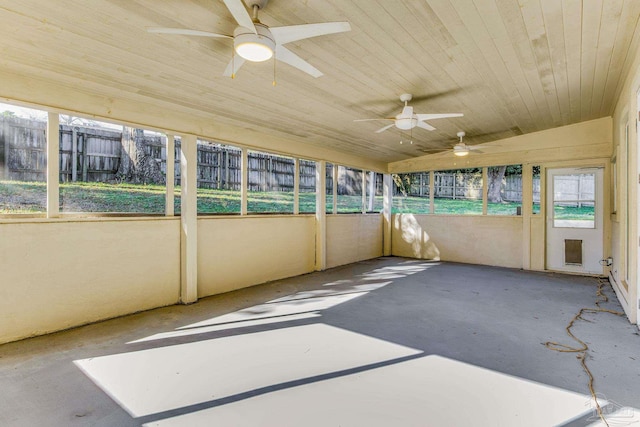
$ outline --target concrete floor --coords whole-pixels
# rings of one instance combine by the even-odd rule
[[[541,344],[551,340],[573,345],[564,328],[579,308],[595,306],[597,279],[450,263],[434,263],[398,258],[381,258],[200,300],[196,305],[163,308],[45,336],[0,346],[0,426],[200,426],[315,426],[596,425],[585,374],[574,354],[553,352]],[[587,362],[595,377],[595,387],[616,426],[639,423],[640,391],[640,335],[624,318],[599,312],[576,324],[574,332],[590,346]],[[602,307],[621,310],[610,288],[606,291],[613,301]]]

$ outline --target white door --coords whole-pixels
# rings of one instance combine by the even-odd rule
[[[603,168],[572,168],[570,169],[547,169],[547,179],[546,214],[547,218],[546,235],[546,268],[550,270],[602,275],[603,267],[600,263],[603,257]]]

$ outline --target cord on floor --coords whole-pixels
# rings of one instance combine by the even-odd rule
[[[601,279],[598,279],[598,286],[596,294],[596,308],[581,308],[577,314],[570,321],[566,328],[567,334],[574,340],[580,344],[580,347],[574,347],[556,342],[545,342],[544,345],[549,349],[560,352],[579,353],[576,357],[580,362],[583,369],[588,376],[589,380],[588,384],[591,395],[595,402],[596,408],[598,415],[607,427],[610,427],[604,416],[596,395],[594,387],[594,378],[586,363],[586,358],[588,354],[589,348],[587,344],[572,333],[571,329],[578,320],[588,321],[581,316],[586,313],[609,313],[618,316],[624,316],[623,312],[602,308],[601,309],[600,304],[608,302],[610,300],[604,292],[604,288],[610,285],[607,279]]]

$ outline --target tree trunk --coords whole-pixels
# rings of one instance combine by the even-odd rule
[[[499,167],[493,167],[488,169],[488,177],[489,181],[488,186],[488,201],[492,203],[502,203],[501,191],[501,187],[502,181],[505,175],[506,170],[506,166],[501,166]]]
[[[142,129],[131,128],[124,126],[122,134],[122,149],[120,159],[120,164],[116,176],[118,180],[124,181],[137,184],[165,184],[165,179],[156,160],[145,153],[144,134]]]

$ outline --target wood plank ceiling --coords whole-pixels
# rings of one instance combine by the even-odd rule
[[[232,34],[236,24],[221,0],[0,0],[0,68],[100,95],[157,102],[183,112],[205,115],[222,124],[252,129],[275,136],[287,135],[314,144],[375,160],[390,162],[450,148],[459,129],[468,132],[466,142],[475,144],[611,115],[618,92],[638,47],[639,0],[271,0],[259,17],[269,26],[348,20],[353,31],[291,43],[288,47],[325,73],[317,80],[281,62],[276,67],[278,86],[272,88],[273,62],[244,65],[234,81],[221,76],[232,55],[232,44],[229,40],[150,34],[145,31],[148,26],[181,27]],[[401,93],[432,97],[412,104],[417,113],[463,112],[465,117],[432,121],[436,131],[413,130],[413,144],[398,144],[402,136],[397,128],[380,134],[374,133],[384,122],[353,123],[354,119],[383,117],[400,113],[402,105],[398,98]]]

